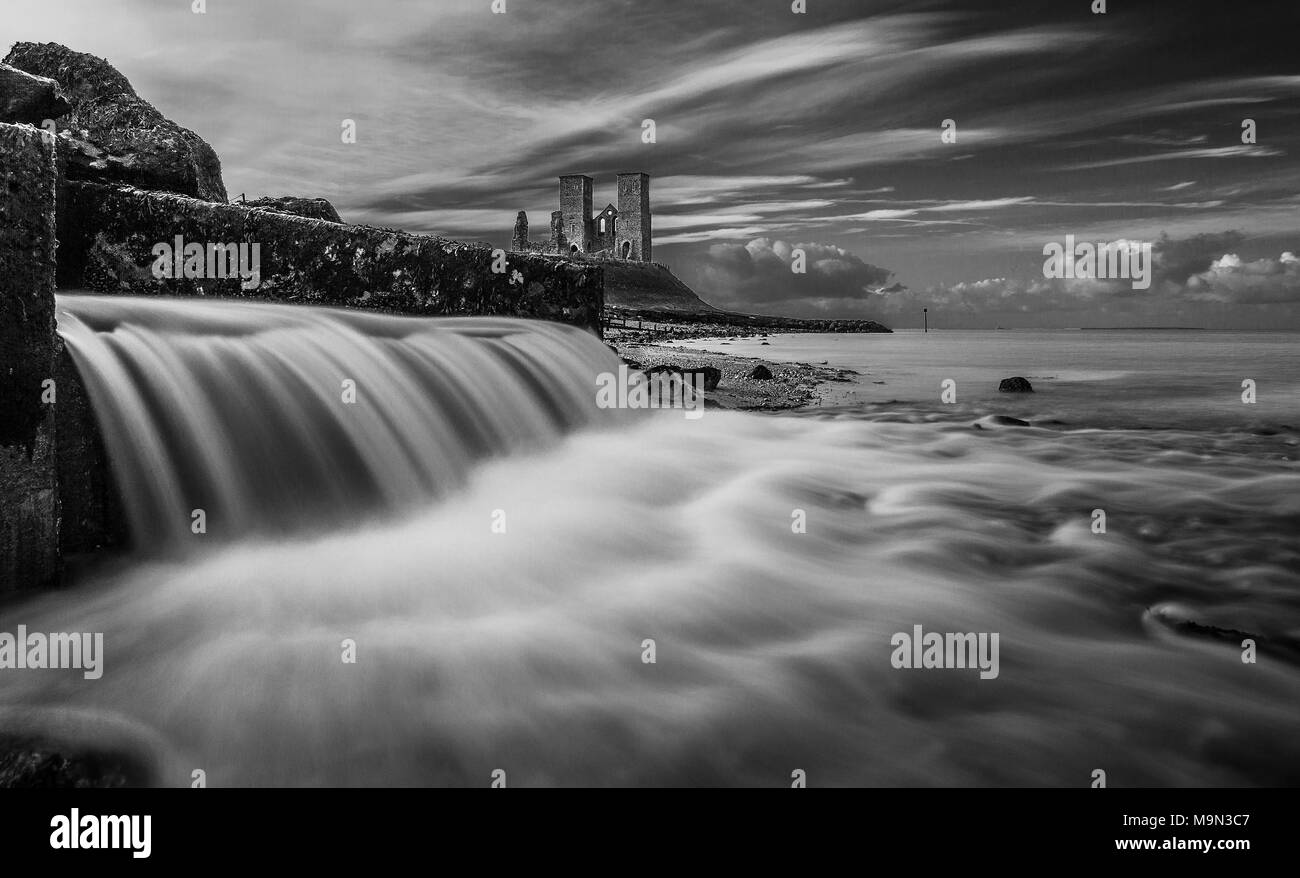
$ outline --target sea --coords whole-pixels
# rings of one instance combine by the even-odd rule
[[[871,408],[964,415],[984,411],[1073,427],[1247,431],[1258,429],[1300,427],[1300,333],[1185,330],[1040,330],[942,331],[898,330],[889,334],[793,334],[746,338],[696,340],[673,343],[684,347],[780,361],[819,363],[860,373],[849,388],[836,388],[835,398]],[[1036,391],[1033,396],[998,392],[1001,378],[1026,377]],[[953,381],[952,403],[943,401],[944,381]]]

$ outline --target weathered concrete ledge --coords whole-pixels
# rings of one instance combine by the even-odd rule
[[[56,581],[60,572],[59,539],[59,512],[54,435],[55,366],[59,350],[54,322],[56,161],[52,135],[27,125],[0,124],[0,594],[26,585],[45,585]]]
[[[260,208],[214,203],[173,194],[70,179],[61,172],[63,158],[50,134],[28,125],[0,124],[0,409],[0,593],[58,583],[68,558],[126,542],[120,507],[95,419],[79,375],[55,332],[55,287],[118,294],[198,295],[350,307],[418,315],[506,315],[569,323],[599,334],[604,295],[604,266],[530,254],[496,254],[489,245],[459,243],[439,238],[307,218]],[[203,247],[202,270],[171,277],[156,275],[157,245],[177,242]],[[208,272],[207,245],[258,245],[256,284],[223,262],[217,274]]]
[[[599,333],[604,291],[604,267],[528,254],[505,254],[505,271],[494,271],[493,249],[489,245],[459,243],[444,239],[364,226],[348,225],[126,187],[69,180],[64,186],[58,217],[58,287],[107,293],[221,296],[363,308],[418,315],[504,315],[549,320],[582,326]],[[239,277],[155,277],[155,245],[173,245],[179,235],[184,244],[258,244],[261,283],[248,290]]]

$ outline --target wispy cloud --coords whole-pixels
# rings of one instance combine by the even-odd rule
[[[201,133],[218,150],[231,193],[321,195],[351,220],[505,244],[520,208],[541,228],[556,205],[556,176],[577,171],[595,177],[597,201],[613,200],[613,174],[629,169],[650,172],[657,254],[704,284],[711,246],[743,246],[752,240],[817,242],[890,269],[911,289],[1027,277],[1037,241],[1065,230],[1097,240],[1211,234],[1231,227],[1248,237],[1234,252],[1246,266],[1277,257],[1300,230],[1300,84],[1284,2],[1269,0],[1236,9],[1192,1],[1173,28],[1162,9],[1130,4],[1122,14],[1080,15],[1075,4],[1037,6],[1028,25],[1022,4],[940,0],[908,13],[908,5],[818,0],[806,17],[750,0],[686,4],[661,0],[567,0],[563,3],[510,2],[507,15],[493,15],[485,0],[394,0],[370,9],[349,0],[220,0],[203,16],[154,0],[6,0],[5,33],[13,39],[56,40],[110,59],[166,114]],[[1239,143],[1243,118],[1257,121],[1258,144]],[[358,143],[340,143],[342,119],[358,122]],[[656,120],[656,143],[640,140],[645,117]],[[956,120],[956,143],[941,139],[944,119]],[[824,313],[834,295],[807,302]]]
[[[1176,150],[1153,154],[1132,156],[1093,162],[1088,162],[1064,166],[1061,170],[1087,170],[1124,165],[1179,160],[1202,159],[1249,158],[1262,158],[1280,156],[1285,154],[1282,150],[1260,145],[1241,145],[1215,148]]]

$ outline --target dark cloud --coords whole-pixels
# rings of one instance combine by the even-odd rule
[[[768,238],[757,238],[745,244],[715,244],[708,249],[707,258],[694,268],[699,288],[709,291],[710,301],[716,306],[731,309],[764,311],[776,314],[811,313],[854,307],[850,303],[864,301],[893,275],[889,270],[868,263],[846,250],[831,244],[811,242],[790,243]],[[802,250],[805,272],[795,274],[796,254]]]
[[[1181,286],[1193,276],[1207,271],[1215,260],[1239,247],[1244,237],[1234,230],[1220,233],[1199,234],[1183,240],[1171,240],[1166,234],[1153,245],[1153,256],[1156,267],[1156,276],[1158,281],[1168,281]]]

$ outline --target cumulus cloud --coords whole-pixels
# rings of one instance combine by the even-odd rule
[[[1157,281],[1182,286],[1193,276],[1208,270],[1216,258],[1238,247],[1243,241],[1243,236],[1234,230],[1220,233],[1201,234],[1181,239],[1172,239],[1164,235],[1153,245],[1153,258]]]
[[[859,317],[910,324],[924,308],[947,317],[948,325],[976,325],[1016,314],[1034,318],[1055,314],[1068,325],[1085,324],[1102,314],[1174,322],[1184,319],[1197,320],[1204,307],[1300,303],[1300,260],[1293,249],[1274,257],[1247,259],[1237,255],[1244,238],[1231,231],[1174,239],[1164,236],[1152,243],[1153,282],[1150,289],[1134,289],[1130,280],[1046,278],[1039,274],[995,277],[918,289],[891,280],[893,274],[840,247],[821,243],[793,243],[761,236],[743,244],[714,244],[691,280],[710,301],[725,309],[798,316]],[[796,249],[805,252],[807,273],[799,276],[791,271]]]
[[[1243,237],[1234,231],[1174,239],[1164,236],[1153,244],[1154,282],[1149,290],[1135,290],[1127,280],[1053,279],[1032,276],[1015,278],[1000,277],[916,290],[882,290],[869,301],[875,313],[886,319],[893,315],[911,315],[926,307],[955,316],[1022,314],[1121,313],[1154,318],[1164,314],[1174,318],[1197,305],[1237,305],[1300,304],[1300,260],[1291,249],[1274,258],[1243,259],[1235,252]]]
[[[1135,294],[1128,281],[997,277],[914,290],[901,282],[889,283],[894,274],[890,270],[870,264],[853,253],[835,245],[820,243],[794,243],[761,237],[744,244],[716,244],[709,248],[706,260],[695,269],[694,284],[715,305],[727,309],[789,315],[884,319],[918,315],[923,307],[955,315],[976,316],[984,314],[1053,311],[1084,311],[1101,303]],[[799,275],[792,272],[795,249],[805,252],[806,274]],[[1195,265],[1187,255],[1181,255],[1180,264]],[[1203,267],[1208,268],[1213,259],[1205,259]]]
[[[892,276],[892,271],[867,263],[849,251],[831,244],[811,242],[793,243],[761,236],[744,244],[716,244],[710,247],[703,263],[697,267],[696,283],[699,289],[708,291],[711,303],[727,309],[766,311],[777,314],[823,313],[834,310],[854,311]],[[799,275],[793,272],[797,250],[803,253],[805,272]]]
[[[1266,257],[1250,261],[1243,260],[1235,253],[1225,254],[1212,262],[1208,269],[1189,278],[1185,287],[1186,293],[1192,300],[1241,304],[1268,304],[1300,301],[1300,261],[1293,251],[1285,251],[1277,258]]]

